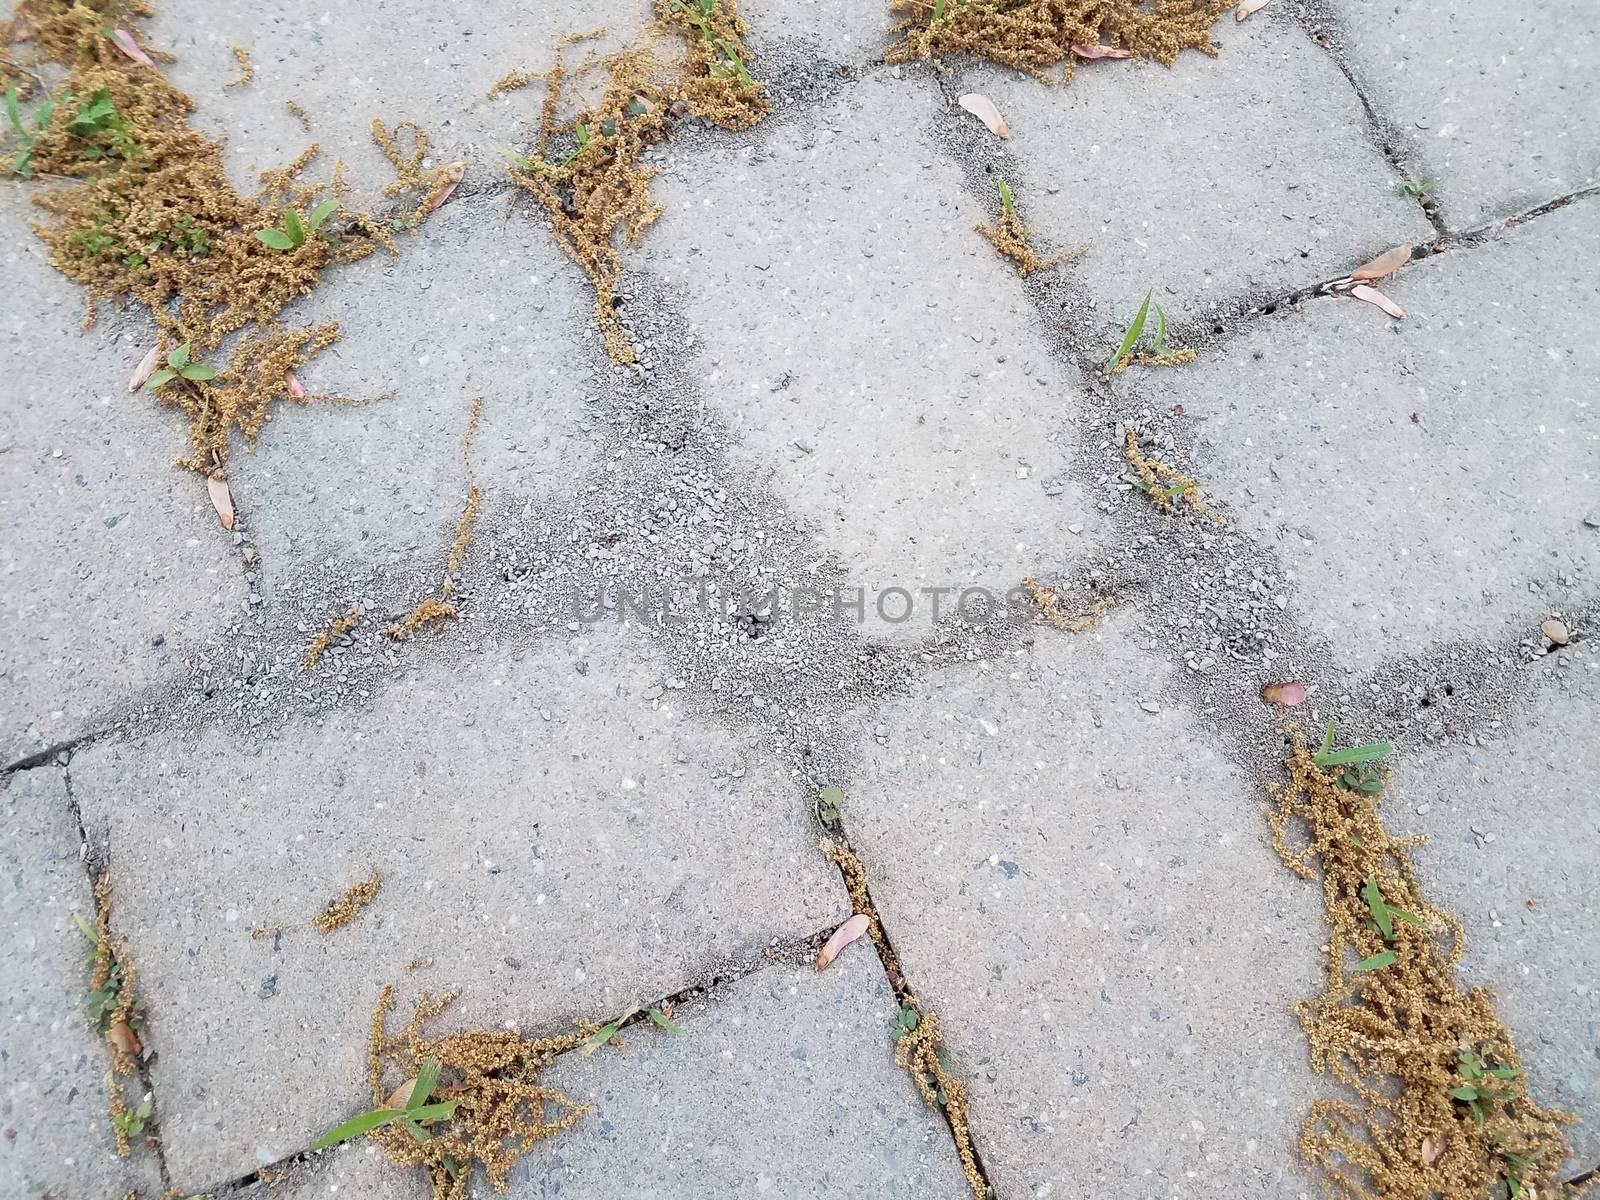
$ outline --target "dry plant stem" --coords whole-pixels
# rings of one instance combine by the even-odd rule
[[[236,192],[222,168],[221,147],[188,124],[194,103],[160,73],[125,58],[103,33],[106,27],[130,28],[148,7],[105,0],[69,5],[23,0],[10,26],[26,23],[35,59],[67,68],[53,90],[54,112],[34,147],[32,165],[38,174],[62,181],[33,197],[47,219],[34,224],[56,268],[85,288],[87,324],[102,301],[126,296],[146,308],[167,345],[190,344],[198,356],[241,334],[231,366],[207,385],[174,382],[155,390],[160,403],[183,409],[189,419],[191,449],[181,465],[209,474],[227,459],[233,430],[253,442],[276,402],[293,399],[283,375],[338,339],[338,325],[284,331],[275,324],[286,307],[315,288],[323,268],[363,257],[378,246],[396,249],[388,223],[359,214],[334,218],[300,245],[283,251],[262,244],[257,233],[281,225],[284,207],[295,206],[303,216],[320,198],[339,192],[340,169],[327,184],[300,178],[318,153],[314,144],[284,169],[263,172],[261,193],[249,198]],[[101,92],[112,105],[121,132],[90,137],[69,128],[75,113]],[[406,181],[422,187],[428,178],[412,170]]]
[[[1093,629],[1116,602],[1113,596],[1102,597],[1086,615],[1075,617],[1063,611],[1058,594],[1052,589],[1038,583],[1030,577],[1024,577],[1020,582],[1032,601],[1039,606],[1041,613],[1049,623],[1066,632],[1077,634]]]
[[[1162,462],[1144,455],[1139,446],[1137,434],[1130,428],[1125,430],[1124,451],[1126,459],[1140,477],[1158,510],[1163,513],[1170,513],[1173,509],[1171,498],[1165,493],[1174,487],[1180,489],[1177,494],[1198,514],[1206,516],[1215,524],[1222,524],[1221,518],[1200,499],[1197,483],[1194,480]]]
[[[904,18],[890,31],[903,37],[884,56],[889,63],[967,55],[1003,64],[1048,81],[1050,69],[1060,67],[1063,82],[1071,82],[1074,70],[1073,45],[1098,44],[1127,50],[1134,58],[1151,59],[1170,66],[1180,52],[1189,48],[1214,56],[1218,50],[1209,29],[1236,0],[1168,0],[1152,5],[1132,0],[1038,0],[1020,5],[1011,0],[948,0],[937,22],[932,21],[938,0],[892,0],[890,10]]]
[[[308,647],[303,662],[303,669],[308,671],[314,667],[322,655],[337,639],[356,625],[360,617],[360,606],[352,606],[347,613],[333,621],[330,626],[317,636]]]
[[[346,889],[341,896],[327,905],[324,911],[314,919],[313,926],[318,933],[325,936],[345,926],[355,919],[363,909],[375,899],[381,887],[383,876],[375,867],[369,879],[357,882]]]
[[[1005,212],[995,227],[980,222],[975,229],[994,245],[998,253],[1014,263],[1019,277],[1026,278],[1033,273],[1047,269],[1079,254],[1080,250],[1067,250],[1043,259],[1032,248],[1020,220],[1014,212]]]
[[[240,70],[239,76],[225,86],[229,88],[238,88],[246,86],[254,79],[254,67],[248,52],[244,47],[235,44],[231,49]]]
[[[401,620],[388,628],[389,637],[402,642],[418,629],[431,624],[439,626],[458,615],[457,607],[449,599],[454,594],[456,578],[470,544],[481,501],[481,494],[471,462],[470,454],[481,412],[481,398],[474,398],[467,426],[463,436],[462,457],[469,481],[468,501],[456,526],[455,537],[445,570],[439,597],[427,597]]]
[[[1574,1120],[1569,1114],[1545,1109],[1532,1100],[1510,1034],[1494,1011],[1491,994],[1482,988],[1462,988],[1454,974],[1463,949],[1460,923],[1425,900],[1408,853],[1422,838],[1391,837],[1379,818],[1380,795],[1347,790],[1320,768],[1296,731],[1286,765],[1288,783],[1273,790],[1273,845],[1286,866],[1305,879],[1321,877],[1329,931],[1326,987],[1322,995],[1294,1008],[1309,1041],[1313,1067],[1342,1083],[1354,1099],[1317,1099],[1301,1127],[1300,1153],[1326,1173],[1333,1193],[1347,1200],[1477,1200],[1502,1192],[1515,1155],[1530,1161],[1520,1173],[1524,1196],[1573,1196],[1578,1192],[1549,1190],[1569,1150],[1564,1127]],[[1503,1102],[1481,1101],[1482,1122],[1450,1091],[1467,1083],[1457,1059],[1464,1050],[1515,1075],[1488,1081],[1508,1098]],[[1363,890],[1371,880],[1387,905],[1421,921],[1393,920],[1391,938],[1379,928]],[[1392,950],[1397,960],[1375,969],[1355,970],[1355,964]]]
[[[385,985],[372,1019],[369,1049],[369,1083],[374,1107],[382,1106],[394,1087],[416,1078],[427,1059],[437,1058],[441,1073],[434,1099],[456,1101],[455,1113],[447,1122],[432,1127],[430,1140],[419,1142],[398,1123],[374,1131],[372,1136],[398,1165],[424,1167],[430,1176],[434,1200],[466,1200],[473,1169],[481,1166],[494,1189],[504,1192],[511,1168],[540,1141],[574,1127],[590,1109],[540,1081],[541,1072],[558,1054],[576,1048],[602,1027],[600,1023],[576,1023],[572,1033],[529,1039],[509,1030],[477,1030],[427,1037],[423,1027],[442,1013],[454,997],[421,995],[409,1022],[396,1034],[388,1034],[385,1021],[394,1004],[394,985]]]

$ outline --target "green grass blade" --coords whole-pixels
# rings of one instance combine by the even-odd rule
[[[1374,878],[1369,875],[1360,893],[1368,904],[1369,909],[1385,940],[1393,940],[1393,923],[1379,888]]]
[[[586,1056],[591,1054],[617,1034],[619,1026],[618,1022],[611,1022],[601,1028],[583,1042],[579,1048],[581,1054]]]
[[[936,0],[930,23],[929,28],[936,26],[941,20],[944,14],[948,0]]]
[[[1005,215],[1010,218],[1015,219],[1015,211],[1013,194],[1009,186],[1003,178],[997,178],[997,184]]]
[[[8,117],[20,140],[26,144],[31,140],[27,130],[23,123],[18,102],[18,88],[14,84],[7,88],[5,95],[5,105]]]
[[[438,1082],[441,1066],[437,1057],[429,1057],[421,1067],[406,1106],[410,1110],[416,1110],[424,1105]]]
[[[650,1020],[663,1029],[674,1034],[681,1033],[682,1029],[668,1018],[658,1009],[650,1009],[648,1015]]]
[[[1380,969],[1391,965],[1397,961],[1398,957],[1397,952],[1393,950],[1385,950],[1362,961],[1353,969],[1358,972],[1362,972]]]
[[[405,1110],[395,1109],[378,1109],[353,1118],[336,1127],[312,1144],[310,1150],[318,1150],[360,1136],[406,1115]]]
[[[1337,751],[1321,752],[1315,756],[1314,761],[1317,766],[1323,768],[1340,766],[1357,765],[1378,761],[1392,753],[1394,748],[1391,744],[1379,742],[1366,744]]]
[[[1107,362],[1106,370],[1110,374],[1136,343],[1142,334],[1151,304],[1152,292],[1148,290],[1141,306],[1127,330],[1120,346]]]

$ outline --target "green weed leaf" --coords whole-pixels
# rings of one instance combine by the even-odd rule
[[[1315,765],[1323,768],[1363,764],[1378,761],[1392,753],[1394,748],[1391,744],[1379,742],[1352,747],[1337,751],[1321,751],[1314,758]]]
[[[298,247],[303,244],[306,238],[306,229],[297,211],[292,208],[286,208],[283,217],[283,229],[294,246]]]
[[[997,178],[998,190],[1001,198],[1003,210],[1006,216],[1015,219],[1014,197],[1011,189],[1003,178]]]
[[[1119,347],[1107,362],[1105,369],[1107,374],[1114,372],[1117,366],[1130,351],[1142,335],[1151,304],[1152,291],[1147,291],[1142,304],[1133,320],[1130,324]]]
[[[421,1067],[406,1106],[408,1110],[415,1111],[424,1105],[438,1082],[441,1066],[437,1057],[429,1057]]]
[[[18,101],[19,92],[17,86],[13,84],[7,88],[5,95],[5,106],[8,117],[20,140],[25,144],[30,142],[30,136],[22,121]]]
[[[1393,950],[1386,950],[1361,961],[1354,969],[1357,973],[1380,969],[1394,964],[1398,958],[1397,952]]]
[[[313,233],[319,230],[323,223],[336,212],[339,206],[338,198],[327,198],[310,211],[307,221],[307,229]]]
[[[1369,875],[1361,891],[1362,897],[1366,900],[1372,917],[1386,941],[1393,939],[1393,922],[1375,879]]]
[[[599,1029],[582,1043],[579,1048],[580,1053],[587,1056],[606,1043],[617,1034],[619,1027],[619,1022],[611,1022]]]
[[[277,229],[265,229],[256,231],[257,238],[268,247],[281,251],[288,251],[294,248],[295,244],[287,234]]]
[[[215,378],[217,373],[214,367],[208,364],[196,363],[181,368],[179,373],[184,379],[194,381],[206,381]]]
[[[180,369],[190,361],[191,345],[186,342],[181,344],[168,354],[167,359],[168,365],[175,369]]]
[[[414,1122],[450,1118],[457,1106],[458,1101],[452,1100],[442,1103],[410,1109],[378,1109],[360,1115],[334,1128],[313,1144],[310,1150],[318,1150],[365,1134],[401,1118]]]
[[[658,1009],[651,1009],[648,1013],[649,1019],[658,1026],[671,1033],[681,1033],[682,1029],[668,1018]]]
[[[168,368],[164,368],[155,372],[148,381],[149,386],[157,388],[169,382],[177,377],[177,372]]]

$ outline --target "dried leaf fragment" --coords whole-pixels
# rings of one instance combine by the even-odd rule
[[[1375,282],[1387,277],[1409,262],[1412,256],[1412,247],[1408,245],[1394,247],[1352,271],[1349,277],[1355,281]]]
[[[1406,315],[1403,308],[1376,289],[1364,284],[1358,284],[1350,290],[1349,295],[1377,307],[1395,319],[1403,319]]]
[[[1552,618],[1543,622],[1540,627],[1543,634],[1555,645],[1559,647],[1568,645],[1570,641],[1570,632],[1565,624],[1560,620]]]
[[[443,205],[457,189],[463,178],[468,164],[463,159],[442,168],[432,188],[417,210],[418,217],[425,217]]]
[[[130,378],[128,387],[130,392],[136,392],[143,386],[154,372],[161,359],[162,343],[158,340],[141,360]]]
[[[156,65],[151,58],[140,46],[128,31],[120,28],[116,28],[109,31],[110,39],[127,57],[143,66],[152,68]]]
[[[1307,690],[1299,681],[1285,681],[1266,685],[1261,690],[1261,697],[1266,703],[1284,707],[1294,707],[1304,702],[1307,697]]]
[[[1240,0],[1235,13],[1236,22],[1241,22],[1265,6],[1270,0]]]
[[[995,105],[988,97],[974,93],[968,93],[959,97],[958,103],[960,107],[977,117],[1000,139],[1009,139],[1009,127]]]
[[[1131,52],[1123,48],[1107,46],[1096,43],[1077,43],[1070,46],[1072,54],[1085,60],[1120,59],[1128,59],[1132,57]]]
[[[230,489],[226,480],[213,475],[207,475],[207,488],[210,500],[216,510],[222,527],[226,530],[232,530],[235,522],[235,513]]]
[[[871,918],[865,913],[856,913],[838,927],[823,946],[816,960],[816,971],[822,971],[833,961],[842,950],[868,930]]]
[[[115,1048],[128,1055],[133,1056],[139,1055],[142,1049],[140,1041],[136,1033],[126,1021],[117,1021],[107,1029],[107,1039]]]
[[[386,1099],[382,1107],[386,1109],[403,1109],[407,1107],[418,1079],[414,1076],[398,1086]]]
[[[1442,1156],[1448,1144],[1449,1138],[1448,1132],[1443,1134],[1431,1134],[1424,1138],[1421,1147],[1421,1157],[1424,1164],[1431,1166]]]
[[[298,379],[294,372],[290,370],[285,372],[285,385],[290,396],[297,400],[305,399],[306,394],[305,389]]]

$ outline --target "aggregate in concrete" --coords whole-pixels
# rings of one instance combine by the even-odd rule
[[[1228,17],[1217,28],[1218,58],[1187,51],[1171,67],[1108,61],[1079,63],[1073,83],[1066,88],[993,66],[964,71],[948,90],[983,93],[995,101],[1011,129],[1010,141],[998,143],[964,112],[961,139],[978,162],[993,155],[992,173],[1012,172],[1011,184],[1025,222],[1045,246],[1084,248],[1081,256],[1060,268],[1072,296],[1066,336],[1098,360],[1108,356],[1149,288],[1171,318],[1206,332],[1246,304],[1341,274],[1392,244],[1419,242],[1433,232],[1418,206],[1395,192],[1396,174],[1367,134],[1360,100],[1336,65],[1284,15],[1268,8],[1240,25]]]
[[[930,676],[909,699],[891,702],[875,718],[890,731],[847,792],[847,827],[873,878],[873,894],[908,979],[926,1005],[944,1019],[952,1060],[973,1091],[972,1124],[994,1187],[1004,1196],[1226,1194],[1261,1198],[1315,1193],[1313,1181],[1285,1153],[1318,1086],[1287,1005],[1318,988],[1321,895],[1280,866],[1270,847],[1263,792],[1220,757],[1203,729],[1170,696],[1170,668],[1131,645],[1131,616],[1076,638],[1041,630],[1032,649]]]
[[[849,585],[867,588],[870,633],[892,637],[927,632],[932,600],[920,603],[906,622],[898,598],[880,614],[872,597],[890,587],[1013,588],[1063,528],[1078,526],[1087,545],[1099,523],[1065,475],[1069,449],[1053,432],[1075,405],[1074,381],[1051,360],[1015,273],[972,228],[984,213],[966,194],[958,168],[924,136],[941,102],[931,84],[878,71],[843,90],[828,103],[744,138],[674,152],[655,190],[667,208],[641,255],[642,269],[677,295],[702,390],[740,440],[731,459],[786,497],[844,562]]]
[[[87,944],[73,916],[94,924],[95,907],[63,772],[51,765],[0,779],[0,806],[7,832],[0,842],[0,877],[6,879],[4,933],[0,938],[0,1061],[5,1065],[5,1083],[0,1089],[0,1197],[117,1197],[132,1189],[161,1190],[156,1156],[141,1146],[127,1160],[116,1157],[107,1084],[110,1061],[106,1046],[89,1025],[85,1007],[88,991]]]
[[[1600,361],[1595,340],[1570,333],[1571,314],[1594,309],[1600,265],[1599,202],[1587,199],[1483,243],[1462,244],[1406,268],[1381,288],[1409,314],[1399,323],[1358,300],[1326,297],[1262,321],[1183,372],[1152,372],[1140,382],[1157,409],[1180,403],[1200,428],[1197,472],[1245,530],[1275,547],[1293,585],[1294,603],[1347,669],[1365,670],[1406,647],[1459,636],[1497,640],[1537,613],[1591,596],[1600,578],[1600,531],[1591,524],[1600,490],[1600,421],[1591,396]]]
[[[27,302],[6,305],[0,324],[5,420],[0,436],[0,582],[5,614],[0,621],[0,765],[86,732],[105,699],[155,681],[209,632],[222,628],[223,614],[244,602],[245,590],[198,476],[173,464],[190,450],[184,421],[145,392],[129,395],[126,382],[149,346],[150,330],[108,311],[93,330],[79,332],[84,305],[80,288],[49,267],[47,250],[26,225],[34,214],[17,191],[0,208],[0,240],[6,292]]]
[[[302,1149],[365,1100],[366,1028],[382,982],[397,980],[403,1005],[422,990],[464,990],[451,1020],[552,1028],[677,991],[774,941],[809,936],[847,913],[836,875],[817,852],[808,816],[775,766],[720,730],[681,720],[670,700],[655,706],[643,695],[658,680],[654,664],[621,638],[476,657],[455,672],[440,664],[387,690],[369,714],[286,728],[265,744],[235,745],[214,729],[192,745],[171,739],[95,746],[74,758],[74,784],[92,840],[103,843],[114,871],[117,924],[141,970],[150,1000],[154,1071],[168,1164],[177,1187],[211,1187]],[[378,899],[349,926],[323,938],[308,926],[325,904],[376,866],[386,877]]]
[[[960,1200],[969,1194],[944,1120],[923,1102],[908,1075],[894,1064],[888,1023],[898,1007],[869,942],[863,938],[820,975],[809,966],[765,968],[733,984],[715,1002],[682,1007],[672,1018],[684,1031],[676,1036],[642,1025],[621,1054],[603,1048],[590,1058],[564,1054],[544,1078],[596,1109],[561,1142],[539,1149],[517,1168],[508,1194],[516,1200],[563,1195],[622,1200],[639,1196],[688,1200],[702,1196],[875,1197]]]
[[[1536,1100],[1581,1117],[1571,1134],[1575,1171],[1592,1166],[1600,1151],[1600,1134],[1592,1121],[1600,1106],[1600,991],[1593,966],[1600,961],[1600,899],[1594,886],[1594,847],[1600,834],[1600,800],[1593,783],[1600,766],[1600,649],[1584,640],[1540,660],[1533,696],[1497,734],[1474,745],[1399,760],[1391,793],[1392,826],[1430,837],[1412,856],[1429,898],[1462,920],[1467,942],[1460,975],[1465,983],[1489,986],[1497,996],[1497,1009],[1514,1035]]]
[[[1399,4],[1383,0],[1322,0],[1335,22],[1336,48],[1351,65],[1356,81],[1380,118],[1396,132],[1418,183],[1430,180],[1442,218],[1453,231],[1526,211],[1600,181],[1600,127],[1579,115],[1600,109],[1600,33],[1587,0],[1551,0],[1511,7],[1489,3],[1436,0]]]

